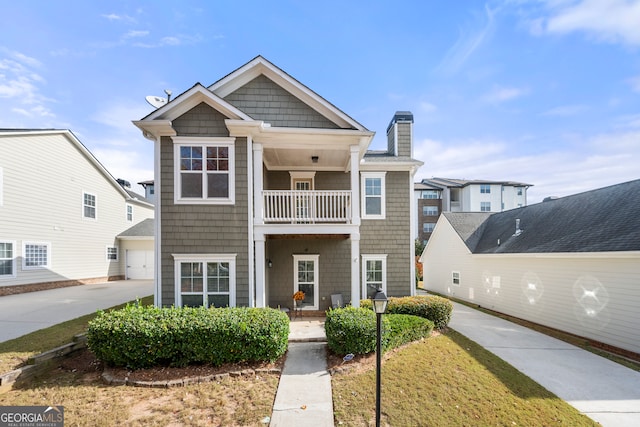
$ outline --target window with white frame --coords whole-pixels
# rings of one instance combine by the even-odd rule
[[[23,269],[29,269],[50,268],[51,264],[51,256],[50,243],[41,243],[23,242]]]
[[[90,219],[96,219],[97,215],[96,195],[91,193],[83,192],[83,217]]]
[[[423,190],[422,193],[422,199],[438,199],[440,198],[439,193],[437,190]]]
[[[215,255],[174,255],[176,284],[178,303],[181,306],[234,307],[235,303],[236,271],[235,273],[236,255]]]
[[[369,299],[374,296],[378,289],[382,289],[382,291],[386,293],[386,266],[387,254],[381,254],[379,255],[362,255],[362,276],[363,280],[362,293],[362,299]]]
[[[235,200],[235,161],[234,138],[174,137],[174,167],[175,175],[174,198],[176,203],[191,204],[233,204]]]
[[[459,286],[460,284],[460,272],[454,271],[452,273],[452,284],[456,286]]]
[[[126,207],[126,219],[128,222],[132,222],[133,220],[133,206],[129,204],[127,204]]]
[[[423,232],[426,233],[431,233],[434,231],[436,223],[423,223]]]
[[[524,195],[523,194],[523,188],[521,187],[516,187],[517,191],[517,195],[520,196]]]
[[[0,241],[0,279],[2,278],[15,277],[16,272],[16,268],[15,264],[16,260],[15,253],[15,242],[11,241]]]
[[[363,219],[385,219],[385,172],[362,172],[361,188],[362,206],[363,211],[362,216]]]
[[[480,193],[484,194],[488,194],[491,193],[491,188],[490,184],[481,184],[480,187]]]
[[[438,214],[438,207],[436,206],[423,206],[423,215],[428,216],[437,216]]]
[[[491,202],[481,202],[480,205],[480,211],[483,212],[490,212],[491,210]]]
[[[106,259],[109,261],[118,261],[118,247],[114,246],[107,246],[106,251]]]

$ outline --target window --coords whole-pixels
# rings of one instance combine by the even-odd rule
[[[491,210],[491,202],[481,202],[480,205],[480,211],[483,212],[490,212]]]
[[[453,271],[452,274],[452,284],[458,286],[460,285],[460,272]]]
[[[83,218],[96,219],[96,195],[84,192],[83,195]]]
[[[15,262],[16,258],[14,253],[15,243],[10,241],[0,241],[0,278],[11,277],[15,277]]]
[[[436,206],[423,206],[423,215],[428,216],[437,216],[438,214],[438,207]]]
[[[50,268],[50,243],[33,243],[25,242],[23,245],[23,269],[27,269]]]
[[[363,280],[362,299],[369,299],[373,297],[379,288],[386,293],[386,261],[387,255],[383,254],[381,255],[362,255],[362,274]]]
[[[484,194],[488,194],[491,193],[491,186],[488,184],[481,184],[480,187],[480,193]]]
[[[181,306],[235,307],[235,255],[174,255],[175,263],[177,298]]]
[[[106,249],[106,259],[109,261],[118,261],[118,247],[108,246]]]
[[[363,213],[362,218],[367,219],[385,219],[385,173],[375,173],[363,172],[362,175],[361,187]]]
[[[126,206],[126,218],[128,222],[132,222],[133,220],[133,206],[128,204]]]
[[[521,187],[517,187],[517,194],[518,196],[522,196],[523,194],[523,188]]]
[[[426,190],[422,191],[422,199],[438,199],[440,198],[437,190]]]
[[[214,138],[174,137],[175,203],[233,204],[235,199],[234,138]]]
[[[423,223],[423,232],[426,233],[432,233],[434,230],[436,224],[434,223]]]

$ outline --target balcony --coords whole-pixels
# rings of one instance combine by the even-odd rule
[[[350,224],[352,219],[351,202],[351,191],[347,190],[343,191],[299,191],[277,190],[263,191],[263,210],[265,223],[313,224],[320,223],[331,223]]]

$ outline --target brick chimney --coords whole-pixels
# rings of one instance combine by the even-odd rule
[[[397,111],[393,117],[387,129],[388,147],[388,153],[395,156],[408,157],[412,157],[412,136],[413,114],[408,111]]]

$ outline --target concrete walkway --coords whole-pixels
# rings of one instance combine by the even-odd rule
[[[290,327],[289,344],[284,367],[280,380],[269,426],[276,427],[330,427],[334,427],[331,381],[326,362],[326,338],[324,330],[324,318],[303,318],[290,321]]]
[[[29,333],[92,313],[100,309],[104,309],[153,294],[153,280],[128,280],[75,286],[4,296],[0,297],[0,343]]]
[[[627,427],[640,427],[640,373],[559,340],[460,304],[454,303],[454,307],[450,327],[493,353],[586,415],[604,426]]]

